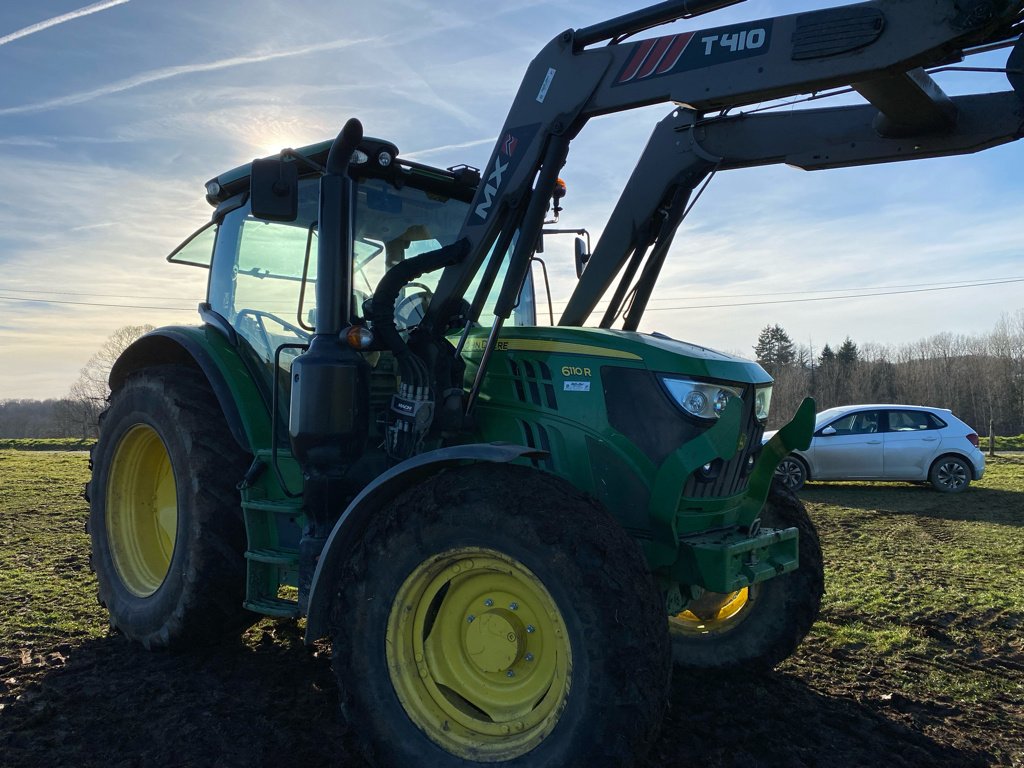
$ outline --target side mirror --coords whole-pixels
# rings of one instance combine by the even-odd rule
[[[575,263],[577,278],[581,277],[592,255],[588,252],[586,243],[582,237],[576,237],[574,243],[575,259]]]
[[[250,180],[250,200],[252,215],[257,218],[272,221],[288,222],[297,220],[298,206],[298,165],[294,162],[286,162],[279,158],[271,158],[252,161]]]
[[[837,430],[831,426],[827,426],[821,430],[821,435],[825,436],[837,434]]]

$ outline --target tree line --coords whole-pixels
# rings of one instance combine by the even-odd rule
[[[982,434],[1013,435],[1024,433],[1024,310],[1002,316],[990,333],[974,336],[943,332],[914,343],[898,345],[858,344],[848,337],[835,348],[826,343],[820,350],[795,343],[779,324],[764,327],[753,349],[757,360],[775,378],[770,423],[774,429],[789,420],[804,396],[814,396],[819,411],[839,405],[866,403],[911,404],[947,408]]]
[[[769,427],[777,427],[789,420],[804,396],[814,396],[819,410],[839,405],[862,403],[893,403],[926,405],[948,409],[983,434],[1015,435],[1024,433],[1024,309],[1001,317],[991,332],[980,336],[941,333],[911,344],[890,346],[870,343],[859,345],[848,336],[834,349],[828,342],[819,350],[795,343],[780,324],[768,325],[760,333],[753,349],[755,357],[775,380]],[[95,438],[97,422],[108,395],[107,380],[110,369],[123,350],[153,326],[125,326],[115,331],[89,360],[64,398],[44,400],[14,399],[0,400],[0,438],[45,437]]]
[[[42,400],[20,399],[0,400],[0,438],[58,438],[62,437],[89,440],[98,437],[98,418],[105,406],[109,390],[107,382],[110,371],[120,354],[139,337],[153,329],[153,325],[131,325],[117,329],[89,359],[64,398]]]

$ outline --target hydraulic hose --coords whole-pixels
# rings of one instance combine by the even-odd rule
[[[373,326],[374,333],[391,349],[401,364],[409,359],[412,354],[396,327],[394,315],[396,301],[403,287],[423,275],[441,268],[456,264],[464,258],[469,248],[468,240],[462,239],[452,244],[402,261],[389,270],[380,281],[369,304],[367,315]]]

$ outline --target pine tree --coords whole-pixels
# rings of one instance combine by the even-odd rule
[[[824,368],[835,362],[836,358],[836,354],[826,342],[819,357],[818,362],[819,367]]]
[[[859,352],[856,344],[847,336],[843,343],[836,354],[838,362],[845,366],[857,363],[859,359]]]
[[[760,332],[757,343],[753,348],[758,363],[772,376],[776,377],[781,370],[793,364],[796,358],[794,343],[784,329],[779,324],[772,326],[767,326]]]

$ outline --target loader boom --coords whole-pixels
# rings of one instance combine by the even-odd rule
[[[621,269],[626,268],[601,319],[600,327],[610,328],[624,314],[623,329],[636,331],[683,212],[694,188],[712,172],[782,163],[810,171],[978,152],[1019,138],[1024,130],[1024,101],[1013,91],[956,97],[948,101],[958,118],[955,129],[905,136],[884,136],[876,128],[879,111],[871,105],[699,119],[689,110],[677,109],[658,124],[638,164],[624,190],[558,324],[565,326],[582,326]],[[638,280],[632,283],[646,254],[646,262]]]
[[[624,43],[623,38],[656,25],[723,7],[729,2],[668,2],[591,27],[565,31],[549,43],[531,63],[509,112],[459,236],[469,243],[468,256],[443,274],[424,326],[441,330],[456,313],[458,304],[488,252],[515,245],[497,306],[494,337],[514,306],[543,223],[547,202],[573,139],[592,117],[664,102],[680,104],[677,120],[720,138],[707,154],[688,138],[664,129],[670,146],[679,138],[692,145],[690,169],[676,168],[679,203],[712,167],[735,167],[785,161],[809,141],[821,146],[855,131],[868,146],[832,164],[847,165],[902,159],[907,144],[896,139],[945,133],[944,139],[912,152],[920,157],[960,152],[1018,138],[1019,104],[1009,95],[986,102],[951,101],[921,68],[961,59],[964,49],[1013,37],[1024,6],[1019,0],[915,2],[878,0],[869,2]],[[850,112],[820,111],[813,117],[801,118],[796,137],[786,137],[792,126],[766,120],[727,122],[728,128],[698,127],[708,112],[849,85],[873,104]],[[609,261],[578,287],[561,324],[582,323],[616,264],[628,259],[644,230],[626,232],[612,217],[598,263]],[[665,147],[654,146],[633,175],[632,192],[665,156]],[[660,244],[643,282],[652,284],[671,238],[664,230],[659,237]],[[999,126],[987,140],[977,137],[992,108]],[[654,169],[659,204],[664,202],[666,185]],[[751,156],[739,148],[751,139],[758,148]],[[680,219],[676,214],[662,228],[674,230]],[[490,289],[489,275],[478,290],[482,296]],[[653,206],[634,205],[649,216]],[[636,327],[636,311],[626,325]]]

